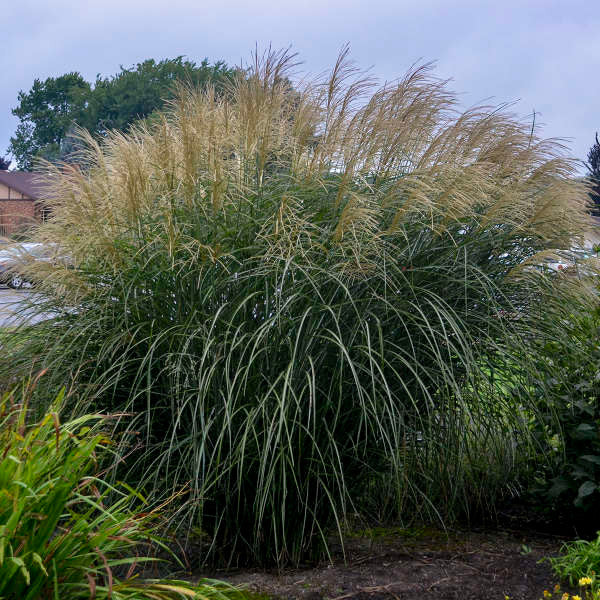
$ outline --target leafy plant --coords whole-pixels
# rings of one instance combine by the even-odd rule
[[[544,384],[537,389],[544,391],[539,400],[539,418],[533,422],[534,431],[540,440],[545,440],[551,460],[537,474],[534,489],[537,493],[536,499],[541,505],[551,507],[573,515],[573,504],[588,515],[598,509],[600,498],[600,409],[598,403],[600,396],[600,310],[596,307],[591,308],[574,297],[560,309],[550,301],[549,316],[543,313],[538,315],[540,324],[547,322],[548,318],[559,320],[560,325],[558,329],[551,322],[541,336],[532,341],[532,351],[538,358],[538,373]]]
[[[580,587],[580,596],[588,600],[595,600],[600,597],[600,589],[596,576],[600,563],[600,537],[592,541],[578,540],[564,544],[560,556],[547,559],[551,564],[554,571],[562,580],[568,581],[571,585]],[[548,598],[553,596],[545,594],[543,595]]]
[[[61,425],[57,412],[49,411],[38,423],[29,423],[27,402],[16,403],[15,395],[9,393],[0,400],[0,446],[3,450],[0,460],[0,598],[44,599],[111,598],[117,600],[149,598],[156,599],[190,598],[224,600],[235,591],[215,582],[205,582],[195,586],[179,581],[138,579],[136,568],[154,559],[139,553],[150,544],[163,545],[154,533],[156,512],[133,512],[134,504],[140,505],[140,495],[127,486],[111,486],[94,476],[98,454],[104,452],[110,440],[96,430],[103,417],[90,414]],[[64,399],[62,392],[54,402],[57,407]]]
[[[353,67],[344,51],[328,78],[290,88],[288,79],[295,57],[282,52],[258,56],[247,74],[236,78],[224,96],[182,88],[169,113],[127,135],[109,134],[102,147],[89,137],[86,169],[48,168],[54,215],[37,232],[37,239],[56,245],[70,260],[69,266],[37,263],[28,266],[40,292],[29,312],[48,319],[31,328],[0,368],[0,376],[48,367],[47,387],[71,384],[77,391],[76,415],[95,409],[134,413],[136,418],[119,424],[144,446],[116,471],[155,500],[190,481],[191,493],[172,520],[187,532],[200,528],[206,542],[200,558],[228,562],[293,563],[325,551],[331,529],[341,534],[348,519],[446,520],[492,510],[498,498],[518,492],[522,473],[536,453],[527,421],[534,407],[535,363],[526,350],[537,331],[526,316],[548,276],[535,271],[544,254],[565,246],[583,231],[587,218],[586,187],[570,178],[573,166],[555,146],[503,111],[486,106],[458,114],[455,98],[427,67],[416,68],[392,86],[378,87]],[[492,376],[517,364],[518,373],[506,379],[518,394],[499,394]]]
[[[544,590],[543,594],[540,600],[549,600],[553,598],[557,600],[560,598],[560,600],[598,600],[600,597],[600,591],[598,588],[594,577],[585,577],[580,579],[578,583],[579,589],[579,593],[575,594],[562,590],[560,584],[555,585],[552,591]],[[509,596],[505,596],[505,600],[510,600]]]

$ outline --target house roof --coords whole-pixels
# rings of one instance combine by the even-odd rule
[[[12,171],[0,170],[0,182],[9,187],[21,193],[34,200],[40,199],[43,194],[44,185],[40,181],[39,174],[35,173],[19,171]]]

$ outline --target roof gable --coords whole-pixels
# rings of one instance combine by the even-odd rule
[[[8,171],[0,170],[0,183],[1,183],[34,200],[42,199],[44,186],[41,182],[39,174],[35,173],[19,171]]]

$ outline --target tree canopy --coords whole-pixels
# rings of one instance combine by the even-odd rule
[[[44,158],[51,161],[67,159],[77,146],[73,141],[73,132],[76,126],[82,127],[97,135],[104,136],[109,129],[118,129],[126,131],[133,122],[147,117],[164,106],[165,102],[173,97],[173,88],[176,81],[184,82],[196,87],[205,87],[210,84],[219,92],[236,71],[221,61],[210,64],[206,58],[199,64],[179,57],[158,62],[153,59],[148,59],[132,68],[122,67],[116,75],[108,77],[97,76],[93,84],[87,82],[79,72],[73,72],[43,80],[36,79],[28,92],[20,91],[18,97],[18,106],[11,112],[21,120],[8,148],[22,170],[32,170],[36,158]]]

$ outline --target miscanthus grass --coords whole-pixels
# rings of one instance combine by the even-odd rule
[[[558,142],[539,139],[536,131],[503,108],[482,106],[459,112],[456,98],[428,65],[412,68],[404,77],[383,86],[359,71],[343,51],[328,76],[289,83],[297,66],[289,53],[266,52],[221,95],[182,87],[167,113],[125,135],[115,131],[100,142],[86,135],[85,169],[47,166],[53,217],[36,232],[37,239],[57,245],[68,261],[29,265],[43,299],[35,309],[59,316],[40,325],[0,368],[0,375],[47,367],[47,385],[66,385],[77,391],[75,411],[108,410],[135,414],[126,422],[119,473],[154,498],[186,487],[189,491],[172,520],[184,533],[201,532],[201,557],[223,562],[295,563],[326,550],[331,531],[341,534],[353,519],[449,519],[491,511],[498,499],[519,490],[519,477],[536,451],[527,429],[535,373],[528,363],[527,338],[537,334],[531,315],[563,294],[585,300],[566,285],[558,293],[535,268],[544,257],[582,237],[586,224],[586,188],[571,179],[575,168]]]

